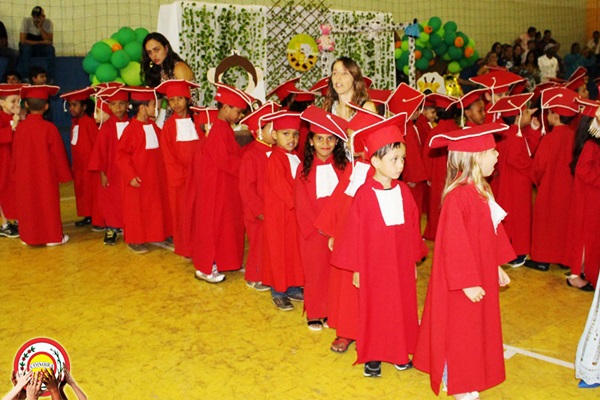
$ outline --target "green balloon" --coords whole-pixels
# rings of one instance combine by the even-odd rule
[[[456,36],[454,32],[447,32],[444,38],[444,41],[446,45],[450,46],[454,45],[454,42],[456,38]]]
[[[402,41],[401,47],[402,51],[407,52],[409,49],[409,44],[407,39],[406,41]]]
[[[418,60],[417,60],[415,64],[416,68],[422,71],[424,71],[428,69],[429,65],[429,60],[425,59],[426,58],[422,58]]]
[[[404,52],[399,59],[402,66],[407,65],[408,65],[409,59],[409,54],[408,52]]]
[[[118,32],[116,32],[111,35],[111,39],[112,39],[118,42]]]
[[[425,32],[421,32],[418,41],[422,42],[422,43],[426,44],[428,43],[430,39],[430,35],[429,34]]]
[[[444,38],[445,34],[445,30],[442,28],[438,29],[435,33],[436,34],[443,38]]]
[[[141,60],[142,56],[142,51],[143,51],[141,43],[135,41],[133,42],[128,43],[124,46],[124,50],[129,56],[130,60],[134,61],[138,61]]]
[[[402,64],[400,59],[395,59],[395,65],[397,70],[402,70],[403,68],[406,64]]]
[[[395,51],[394,58],[396,59],[400,58],[401,54],[402,56],[402,52],[401,48],[396,48]]]
[[[110,46],[106,43],[102,41],[99,41],[94,44],[91,49],[90,53],[98,62],[103,63],[108,63],[112,54],[112,50]]]
[[[440,56],[446,54],[448,50],[448,45],[447,45],[444,43],[441,44],[441,45],[434,49],[434,50],[438,56],[439,54]]]
[[[449,63],[447,68],[449,73],[457,73],[461,71],[461,67],[459,63],[457,61],[453,61]]]
[[[458,60],[463,57],[464,54],[461,48],[458,48],[454,46],[449,46],[448,52],[447,53],[453,61],[454,60]]]
[[[473,39],[471,38],[469,38],[467,45],[469,47],[475,48],[473,47],[475,47],[475,43]]]
[[[111,64],[107,63],[102,63],[104,64],[99,65],[96,71],[96,75],[97,79],[101,82],[109,82],[114,80],[118,75],[118,71]]]
[[[97,75],[90,75],[90,79],[92,86],[93,86],[97,85],[101,83],[96,76]]]
[[[129,27],[121,27],[117,33],[117,39],[119,43],[123,46],[131,42],[136,41],[137,37],[135,31]]]
[[[432,17],[431,17],[427,24],[431,27],[433,32],[435,32],[440,29],[441,25],[442,27],[442,22],[440,18],[436,16]]]
[[[449,54],[446,51],[446,53],[442,55],[442,59],[446,61],[450,61],[453,59],[451,59]]]
[[[142,43],[143,43],[143,41],[148,34],[150,32],[145,28],[142,27],[135,29],[136,39],[137,42]]]
[[[96,69],[97,69],[100,64],[91,54],[92,53],[88,53],[88,55],[83,59],[82,66],[84,70],[87,74],[95,74]]]
[[[112,50],[112,46],[118,43],[117,40],[116,40],[112,38],[107,38],[109,39],[103,39],[102,42],[104,42],[110,46]]]
[[[428,61],[432,59],[434,56],[433,51],[430,49],[425,49],[422,53],[422,58],[424,58],[428,60]]]
[[[433,49],[434,48],[439,47],[440,45],[443,41],[442,37],[436,34],[433,34],[429,36],[429,43]]]
[[[480,56],[477,50],[475,50],[472,56],[467,59],[470,66],[474,64],[478,61]]]
[[[464,58],[459,59],[458,61],[460,65],[461,69],[461,70],[470,65],[468,59],[463,57]]]
[[[138,86],[142,83],[140,75],[140,71],[141,67],[140,63],[135,61],[131,61],[126,67],[120,70],[121,77],[126,84],[132,86]]]
[[[443,27],[446,32],[450,31],[455,32],[457,31],[457,26],[456,22],[452,21],[447,21],[444,25]]]
[[[120,69],[125,67],[129,64],[130,60],[130,58],[128,54],[125,50],[118,50],[112,54],[111,59],[111,63],[116,69]]]
[[[118,77],[113,81],[125,84],[125,81],[120,77]]]
[[[407,64],[406,66],[404,66],[402,70],[403,70],[404,75],[408,76],[410,71],[409,72],[409,68]]]

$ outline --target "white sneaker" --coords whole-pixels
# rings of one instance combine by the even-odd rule
[[[220,273],[213,268],[213,272],[210,274],[205,274],[200,271],[196,270],[195,273],[195,278],[200,279],[210,283],[219,283],[225,280],[225,275]]]
[[[46,246],[48,247],[52,247],[61,245],[67,243],[69,240],[69,236],[65,234],[63,234],[62,240],[61,242],[47,243]]]

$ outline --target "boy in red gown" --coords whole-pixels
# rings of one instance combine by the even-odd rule
[[[262,259],[263,243],[264,199],[264,179],[266,167],[275,140],[271,134],[272,124],[261,121],[263,117],[276,111],[281,107],[273,102],[269,101],[239,122],[245,124],[254,137],[254,141],[245,146],[241,157],[239,187],[243,207],[244,221],[248,242],[248,252],[245,267],[245,278],[247,286],[259,291],[267,291],[269,287],[261,284],[263,263]]]
[[[403,168],[405,152],[404,133],[398,125],[405,126],[406,114],[402,113],[356,132],[355,135],[363,137],[366,158],[370,159],[375,172],[358,190],[349,212],[345,233],[336,240],[332,260],[334,264],[352,271],[354,285],[359,289],[359,331],[357,339],[357,363],[364,363],[364,376],[377,377],[381,375],[381,361],[388,362],[396,365],[397,370],[404,370],[411,367],[409,355],[414,353],[418,327],[416,283],[416,262],[424,257],[428,252],[420,233],[420,220],[415,202],[406,184],[398,180]]]
[[[39,85],[21,88],[21,96],[30,112],[27,118],[17,126],[13,141],[12,168],[14,172],[16,201],[20,235],[22,242],[28,245],[44,245],[53,246],[66,243],[69,239],[68,235],[63,234],[61,221],[59,184],[70,181],[72,177],[63,142],[57,128],[51,123],[43,119],[43,114],[48,108],[48,98],[60,91],[58,86]]]
[[[506,286],[511,281],[499,265],[516,258],[500,221],[506,214],[498,205],[485,178],[491,174],[497,161],[497,154],[493,133],[506,129],[507,125],[496,123],[479,125],[442,133],[433,137],[430,142],[433,148],[448,147],[448,178],[443,193],[443,204],[436,237],[431,274],[413,363],[416,368],[429,374],[431,389],[438,395],[442,381],[449,394],[458,399],[479,399],[479,392],[497,385],[505,380],[505,375],[499,299],[499,286]]]
[[[272,301],[279,310],[288,311],[294,309],[291,300],[303,302],[303,293],[301,288],[304,284],[304,276],[298,246],[294,200],[294,184],[301,161],[293,152],[298,143],[300,126],[300,114],[287,111],[280,111],[262,118],[264,122],[273,122],[273,128],[272,135],[276,143],[270,156],[265,170],[264,193],[264,214],[263,269],[263,284],[271,287]]]
[[[158,140],[160,130],[153,121],[156,114],[156,99],[154,89],[150,88],[123,87],[122,89],[130,93],[130,101],[134,117],[125,129],[119,142],[118,151],[116,162],[120,170],[122,182],[123,226],[124,239],[129,249],[138,254],[143,254],[149,252],[148,243],[173,250],[172,241],[167,239],[172,236],[172,223],[168,195],[164,189],[167,185],[165,168]]]
[[[97,177],[95,173],[88,170],[89,162],[95,141],[98,134],[98,127],[91,116],[93,112],[93,104],[89,97],[94,93],[94,89],[88,87],[61,95],[60,97],[69,103],[69,112],[72,118],[71,137],[72,168],[74,181],[74,188],[77,212],[77,215],[84,218],[82,220],[75,222],[75,226],[84,226],[92,223],[92,219],[94,200],[94,193],[97,191],[96,182]]]
[[[193,262],[196,269],[195,277],[210,283],[218,283],[223,281],[226,276],[220,272],[238,270],[242,268],[244,248],[244,228],[242,206],[239,190],[239,172],[241,157],[241,149],[235,138],[235,133],[231,125],[237,124],[254,101],[252,97],[240,90],[217,82],[216,100],[219,108],[218,116],[207,134],[207,138],[200,143],[193,156],[186,186],[186,212],[191,225],[185,233],[189,235]]]

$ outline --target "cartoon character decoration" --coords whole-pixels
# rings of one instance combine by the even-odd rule
[[[439,73],[435,72],[431,72],[420,75],[422,76],[417,80],[417,86],[419,91],[425,94],[435,93],[446,94],[446,88],[444,79]]]
[[[287,57],[288,61],[293,68],[298,71],[305,72],[311,69],[315,65],[318,60],[319,49],[314,39],[309,34],[298,34],[291,39],[287,47]]]
[[[444,80],[446,92],[446,95],[454,97],[459,97],[463,96],[463,91],[458,81],[458,74],[449,73],[449,74],[444,75]]]
[[[216,82],[222,82],[222,78],[225,72],[231,68],[235,67],[239,67],[245,70],[248,75],[248,84],[244,91],[264,104],[266,95],[264,83],[264,75],[262,69],[254,66],[250,61],[250,60],[235,53],[234,54],[222,60],[216,68],[210,68],[207,73],[207,77],[208,81],[214,84]],[[253,109],[258,108],[259,104],[253,104]]]
[[[318,50],[321,52],[330,52],[334,51],[335,44],[334,40],[330,37],[332,26],[328,24],[323,24],[319,27],[321,35],[316,42],[318,46]]]

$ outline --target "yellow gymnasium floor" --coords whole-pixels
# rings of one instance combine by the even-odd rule
[[[382,378],[363,378],[361,366],[354,366],[355,346],[342,356],[328,350],[335,333],[329,329],[318,333],[307,330],[300,306],[292,312],[280,312],[271,304],[268,292],[259,293],[247,287],[240,272],[228,273],[225,283],[213,285],[193,279],[194,267],[187,261],[158,247],[147,255],[136,255],[126,249],[121,238],[115,247],[102,246],[102,233],[93,233],[87,228],[76,228],[71,224],[76,218],[71,184],[61,188],[65,232],[72,237],[68,245],[51,248],[31,248],[23,246],[19,240],[1,238],[0,301],[0,393],[10,390],[10,373],[15,354],[22,344],[35,337],[49,337],[61,343],[71,358],[72,374],[91,399],[433,399],[427,375],[415,370],[399,372],[390,365],[384,365]],[[572,363],[593,295],[566,287],[564,272],[553,265],[548,274],[523,268],[508,270],[512,283],[502,294],[504,342],[518,352],[506,360],[507,378],[505,384],[482,393],[483,399],[600,399],[600,389],[577,389]],[[419,300],[422,308],[431,262],[431,256],[419,268]],[[545,360],[524,355],[525,351],[550,358]],[[69,399],[76,398],[68,388]]]

